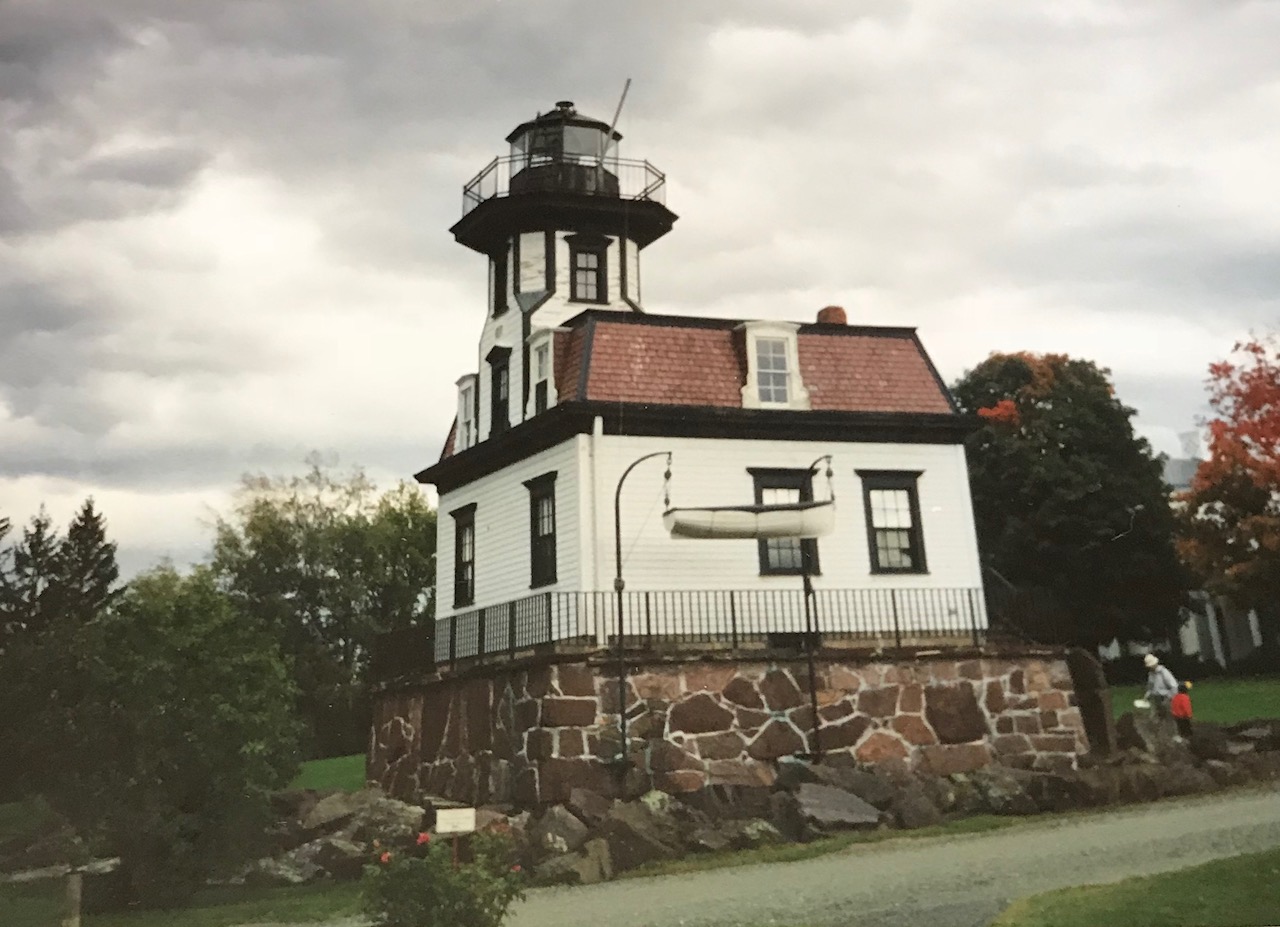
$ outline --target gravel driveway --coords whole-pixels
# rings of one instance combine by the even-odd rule
[[[580,888],[535,890],[509,917],[508,927],[671,927],[675,925],[839,925],[843,927],[904,927],[926,923],[934,927],[975,927],[986,924],[1013,899],[1051,889],[1156,873],[1242,853],[1280,846],[1280,789],[1269,789],[1120,809],[1111,812],[1037,821],[1008,831],[954,837],[891,840],[797,863],[755,865],[688,875],[628,880]]]
[[[1080,815],[1032,820],[1011,830],[951,837],[888,840],[797,863],[753,865],[678,876],[626,880],[587,887],[536,889],[511,914],[505,927],[734,927],[738,925],[793,927],[915,927],[982,927],[1016,898],[1060,887],[1105,882],[1181,868],[1224,857],[1280,846],[1280,789],[1271,787]],[[358,927],[359,921],[346,919],[325,925],[301,925],[297,927]]]

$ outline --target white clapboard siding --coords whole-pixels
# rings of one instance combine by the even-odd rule
[[[980,591],[981,575],[963,448],[959,445],[818,443],[785,441],[676,439],[598,436],[595,440],[597,504],[595,542],[584,551],[583,575],[599,590],[609,590],[615,570],[613,496],[619,476],[632,461],[650,451],[669,450],[673,453],[672,505],[682,507],[753,504],[755,483],[747,467],[803,468],[825,453],[833,455],[836,525],[832,534],[818,541],[820,575],[812,579],[820,600],[831,612],[852,611],[879,616],[890,628],[896,608],[901,627],[968,623],[972,614],[985,627]],[[628,478],[622,497],[623,574],[628,592],[676,592],[687,612],[690,591],[715,590],[753,593],[733,601],[736,612],[752,608],[768,612],[780,630],[800,630],[804,622],[799,576],[760,576],[757,541],[672,539],[662,527],[664,461],[660,458],[641,464]],[[920,471],[918,491],[928,574],[872,574],[862,488],[857,469]],[[821,472],[815,479],[815,498],[827,499],[827,480]],[[723,596],[700,609],[703,616],[728,608]]]
[[[575,438],[440,497],[437,538],[437,587],[439,591],[438,617],[515,600],[537,593],[579,589],[580,585],[580,511],[577,484],[577,446],[579,439]],[[557,583],[531,589],[530,500],[524,481],[556,471]],[[455,534],[455,522],[449,513],[475,502],[476,568],[474,605],[453,609]]]

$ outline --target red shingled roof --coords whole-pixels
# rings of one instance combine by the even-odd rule
[[[740,322],[621,315],[608,319],[596,314],[588,348],[589,368],[585,396],[575,388],[559,392],[562,399],[572,398],[603,401],[740,408],[747,368]],[[823,325],[801,327],[797,343],[801,377],[814,410],[934,413],[953,413],[951,403],[912,329],[855,328]]]

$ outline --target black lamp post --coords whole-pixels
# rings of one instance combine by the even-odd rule
[[[815,661],[815,646],[817,634],[817,625],[815,612],[816,606],[811,578],[813,570],[812,545],[805,543],[803,539],[800,544],[806,629],[806,643],[812,723],[812,756],[820,761],[823,755],[818,713],[817,680]],[[807,469],[810,474],[816,472],[819,463],[826,461],[827,465],[826,473],[829,483],[833,474],[830,455],[825,455],[815,460]],[[830,501],[834,502],[834,494],[832,490]],[[811,499],[813,495],[811,488],[810,493]]]
[[[626,668],[624,644],[624,620],[623,607],[625,584],[622,574],[621,516],[621,494],[624,482],[630,474],[641,462],[664,455],[667,459],[667,468],[663,478],[669,482],[671,474],[671,452],[663,451],[646,454],[632,462],[623,473],[618,482],[615,493],[615,575],[614,586],[617,616],[618,704],[620,743],[618,760],[620,775],[625,771],[627,762],[627,733],[625,688],[626,684]]]

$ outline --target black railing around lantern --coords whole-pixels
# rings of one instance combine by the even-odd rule
[[[486,200],[526,193],[551,192],[583,194],[664,203],[666,175],[647,161],[606,157],[601,165],[595,158],[575,158],[568,155],[553,159],[533,159],[521,156],[497,157],[464,186],[462,210],[463,217]]]
[[[765,590],[635,590],[622,593],[623,630],[629,648],[698,646],[758,648],[762,646],[802,647],[805,634],[804,596],[800,589]],[[436,666],[504,659],[531,648],[560,643],[588,648],[615,646],[618,598],[614,591],[589,593],[546,592],[449,616],[435,621],[433,654],[422,658]],[[985,637],[987,618],[981,589],[975,587],[926,588],[820,589],[814,591],[815,628],[822,642],[851,641],[887,648],[954,640],[978,646]]]

